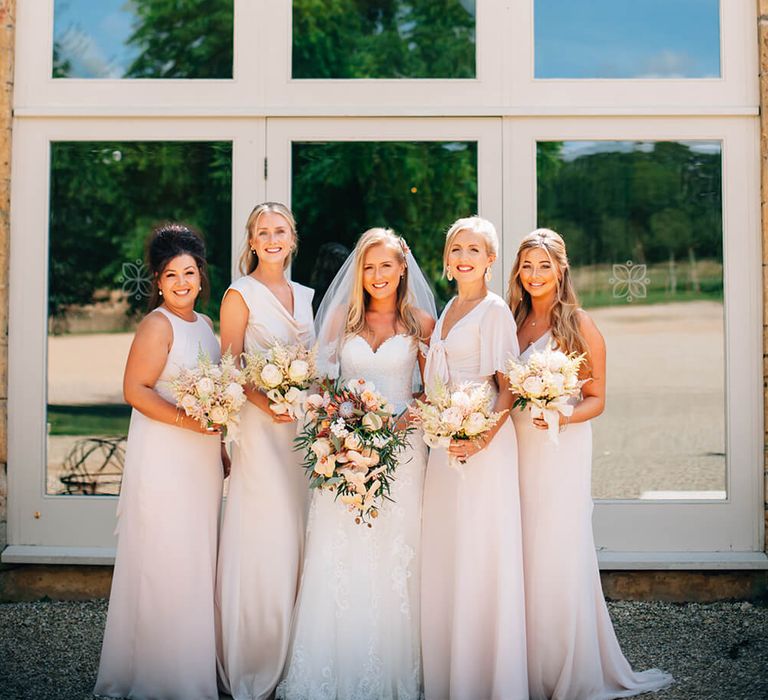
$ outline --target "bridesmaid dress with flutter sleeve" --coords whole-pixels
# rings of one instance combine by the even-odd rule
[[[525,622],[516,439],[512,423],[506,418],[491,443],[456,470],[449,466],[445,449],[431,449],[427,468],[423,512],[422,561],[422,645],[425,694],[428,700],[527,700]],[[495,372],[504,370],[507,358],[518,353],[515,324],[508,306],[498,295],[490,293],[442,338],[445,309],[434,330],[427,358],[425,383],[428,389],[437,380],[454,385],[468,381],[490,383],[496,397]]]
[[[278,683],[286,657],[303,553],[308,497],[308,486],[299,455],[292,447],[296,432],[296,423],[279,424],[251,402],[246,402],[241,414],[239,443],[233,449],[231,474],[220,539],[216,599],[217,621],[217,653],[220,683],[236,700],[268,698]],[[301,343],[308,346],[315,342],[311,302],[314,291],[293,281],[294,313],[290,313],[265,285],[251,276],[244,276],[234,282],[226,293],[240,293],[249,310],[244,345],[245,352],[266,351],[276,340],[286,344]]]

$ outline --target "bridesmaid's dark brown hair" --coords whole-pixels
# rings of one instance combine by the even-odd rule
[[[151,282],[152,286],[149,299],[149,311],[157,308],[162,302],[162,297],[159,292],[158,280],[160,275],[169,263],[178,256],[188,254],[195,260],[201,279],[201,289],[198,299],[205,302],[209,299],[210,285],[208,277],[205,244],[199,233],[182,223],[170,222],[161,225],[154,230],[148,239],[146,256],[151,276]]]

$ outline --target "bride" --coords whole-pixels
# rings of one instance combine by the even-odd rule
[[[303,573],[284,678],[277,690],[277,697],[287,700],[406,700],[420,698],[421,686],[419,586],[421,505],[427,449],[417,434],[412,435],[395,474],[390,501],[385,501],[371,528],[355,524],[355,519],[330,492],[315,490],[310,507]],[[418,343],[432,334],[435,306],[431,291],[403,239],[389,229],[373,228],[364,233],[332,284],[319,309],[316,323],[319,347],[318,363],[322,373],[347,379],[364,377],[400,411],[405,409],[420,378],[423,360]]]

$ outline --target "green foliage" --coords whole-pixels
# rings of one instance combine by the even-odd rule
[[[233,67],[234,0],[131,0],[131,6],[136,15],[135,29],[128,42],[141,51],[125,74],[130,78],[195,78],[221,79],[232,78]]]
[[[300,250],[293,268],[293,276],[301,282],[309,282],[319,246],[328,241],[336,241],[351,248],[362,232],[374,226],[387,226],[404,236],[428,279],[433,283],[439,304],[452,296],[451,286],[442,277],[442,253],[445,230],[457,217],[473,215],[477,210],[477,147],[474,143],[406,142],[336,142],[332,143],[294,143],[293,148],[293,172],[292,203],[300,228]]]
[[[643,264],[654,270],[646,302],[675,298],[680,294],[709,297],[722,295],[722,170],[720,153],[691,147],[683,142],[659,142],[651,144],[619,144],[615,150],[594,152],[576,157],[563,157],[564,142],[539,143],[537,155],[538,225],[554,229],[563,235],[568,247],[569,258],[577,279],[579,268],[626,263]],[[610,303],[611,299],[603,283],[579,289],[585,303]],[[682,282],[679,291],[676,280]]]
[[[293,78],[335,78],[339,79],[386,78],[475,78],[475,3],[455,0],[301,0],[293,0]]]
[[[230,278],[231,183],[231,142],[58,142],[52,144],[49,264],[49,314],[58,315],[68,304],[83,305],[95,301],[99,292],[121,288],[122,264],[144,258],[145,242],[153,227],[165,221],[181,221],[195,227],[206,239],[212,292],[207,311],[218,318],[218,304]],[[146,300],[129,297],[134,309],[143,311]]]

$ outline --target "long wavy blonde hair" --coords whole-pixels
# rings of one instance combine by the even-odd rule
[[[405,328],[405,334],[419,338],[421,334],[421,326],[413,310],[412,301],[408,292],[408,269],[406,257],[408,248],[403,238],[399,236],[391,229],[378,227],[366,230],[354,246],[354,275],[345,327],[345,335],[351,336],[363,332],[366,327],[365,311],[368,305],[369,295],[365,290],[363,282],[363,268],[367,251],[377,245],[385,245],[394,253],[397,260],[406,267],[398,285],[396,301],[396,326]]]
[[[565,352],[587,353],[588,361],[588,348],[581,331],[578,317],[579,301],[573,285],[565,244],[561,236],[551,229],[539,228],[525,236],[521,242],[517,254],[509,279],[507,299],[518,327],[522,326],[532,309],[531,296],[524,288],[520,280],[520,268],[524,254],[529,250],[536,248],[542,249],[547,255],[556,274],[557,282],[555,301],[551,311],[551,333],[559,348]]]
[[[296,222],[292,212],[286,205],[279,202],[264,202],[255,206],[248,218],[245,227],[246,235],[244,243],[244,247],[239,259],[239,268],[242,275],[249,275],[258,267],[258,256],[252,252],[251,241],[256,229],[258,221],[262,214],[269,212],[279,214],[285,218],[289,225],[293,240],[293,249],[284,261],[284,269],[288,268],[296,252],[298,241]]]

